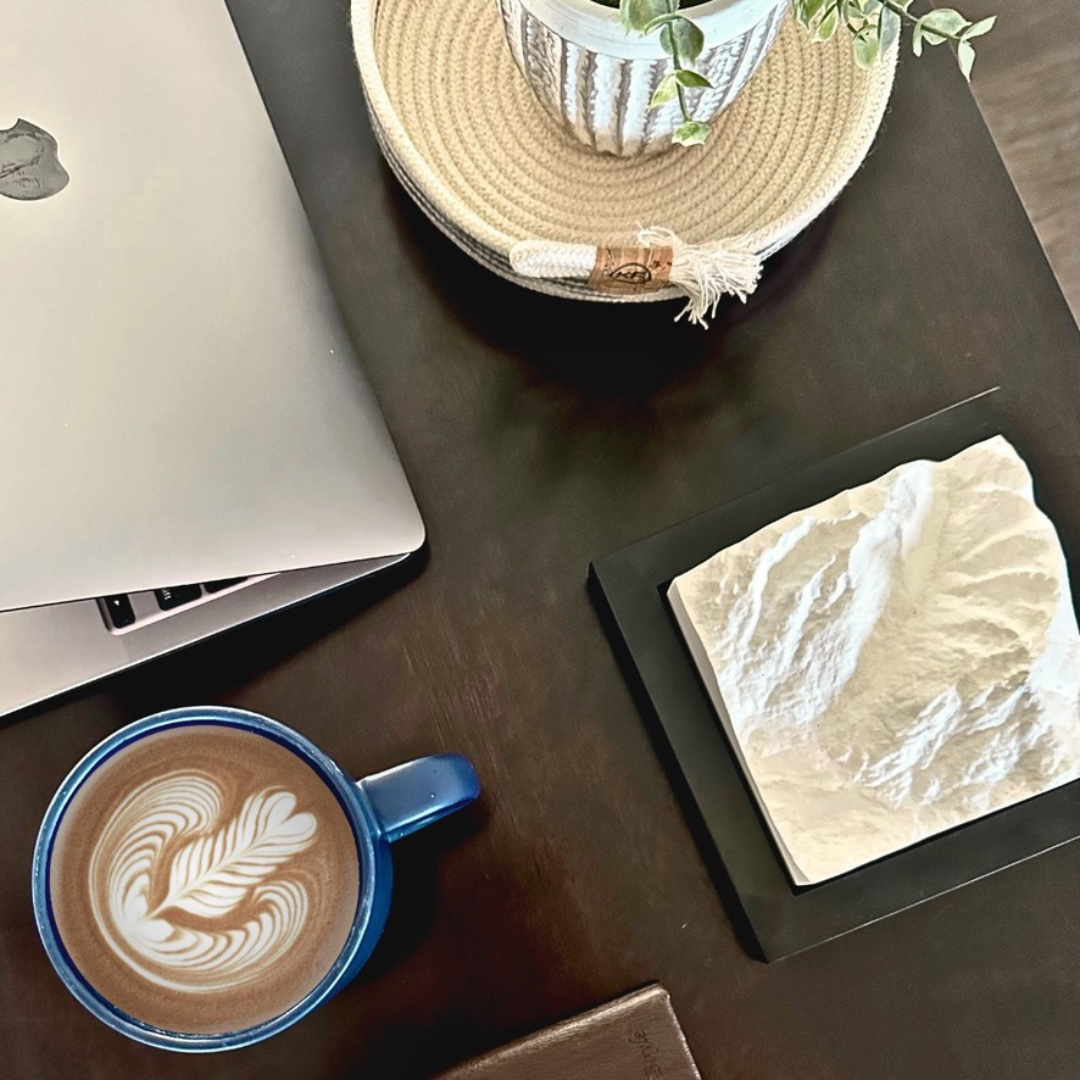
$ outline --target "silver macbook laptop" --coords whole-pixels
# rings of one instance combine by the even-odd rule
[[[331,293],[310,228],[223,0],[3,0],[0,20],[0,713],[25,705],[395,563],[422,545],[424,525]]]

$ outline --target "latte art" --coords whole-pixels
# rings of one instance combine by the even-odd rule
[[[60,938],[81,974],[105,999],[141,1021],[172,1031],[214,1034],[253,1026],[286,1011],[315,987],[329,971],[349,936],[359,896],[359,858],[351,826],[333,791],[311,766],[286,747],[248,730],[209,724],[167,729],[134,742],[100,765],[75,795],[58,828],[49,870],[53,912]]]
[[[296,811],[297,797],[285,790],[266,789],[248,797],[237,816],[223,822],[223,792],[211,775],[177,772],[149,782],[130,794],[118,807],[94,845],[89,868],[90,903],[100,932],[118,957],[150,981],[177,991],[198,992],[239,986],[258,978],[294,943],[309,915],[309,894],[302,881],[289,878],[287,861],[310,846],[318,830],[314,814]],[[215,922],[217,929],[202,929],[184,915]]]

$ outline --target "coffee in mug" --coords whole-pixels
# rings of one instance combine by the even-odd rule
[[[102,996],[134,1018],[159,1028],[184,1032],[220,1032],[252,1027],[285,1011],[317,986],[340,954],[352,927],[359,893],[359,857],[351,826],[331,789],[308,764],[284,746],[250,731],[211,724],[166,729],[129,745],[99,767],[74,797],[56,834],[50,871],[53,913],[62,943],[87,982]]]
[[[274,720],[240,710],[212,706],[173,710],[134,723],[106,738],[73,769],[52,800],[38,835],[33,868],[34,917],[47,954],[67,989],[100,1020],[132,1038],[165,1049],[206,1052],[251,1045],[296,1023],[347,984],[368,960],[385,924],[392,894],[391,843],[452,813],[478,797],[479,785],[471,764],[458,754],[440,754],[418,759],[356,781],[301,734]]]

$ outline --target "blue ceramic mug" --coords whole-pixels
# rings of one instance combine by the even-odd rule
[[[49,958],[70,992],[98,1019],[134,1039],[156,1047],[193,1052],[225,1050],[253,1044],[287,1028],[321,1005],[358,974],[384,929],[392,892],[391,842],[436,821],[475,800],[480,788],[472,765],[462,756],[447,754],[422,758],[356,781],[306,738],[281,723],[256,714],[224,707],[201,707],[173,710],[143,719],[115,732],[86,755],[65,780],[51,802],[38,835],[33,864],[33,903],[37,926]],[[220,726],[260,735],[297,755],[327,787],[342,810],[355,840],[359,866],[358,898],[345,944],[318,985],[278,1015],[243,1029],[211,1034],[167,1030],[135,1018],[108,1000],[83,975],[66,948],[55,917],[50,873],[57,835],[74,797],[105,762],[151,735],[194,725]]]

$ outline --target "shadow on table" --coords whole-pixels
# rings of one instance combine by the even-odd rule
[[[328,1072],[333,1076],[395,1080],[422,1080],[561,1017],[568,1010],[592,1005],[621,988],[591,987],[575,980],[576,965],[567,959],[575,944],[566,940],[567,923],[551,928],[535,916],[540,910],[576,910],[563,874],[537,874],[538,865],[558,867],[551,850],[510,853],[468,884],[475,898],[468,907],[446,903],[441,893],[459,890],[469,871],[471,841],[481,842],[494,825],[491,808],[483,799],[468,809],[394,845],[395,892],[386,930],[370,961],[353,984],[341,993],[332,1027],[340,1033]]]
[[[108,691],[116,714],[132,719],[166,709],[228,699],[234,689],[294,657],[386,599],[419,575],[428,561],[427,546],[402,563],[364,579],[226,631],[92,685],[65,693],[6,717],[2,723],[16,722],[71,705],[89,694]]]
[[[793,242],[766,261],[760,285],[745,305],[732,296],[722,301],[707,330],[676,318],[682,302],[614,303],[575,301],[535,292],[499,277],[463,253],[426,218],[383,165],[394,222],[409,247],[412,264],[431,290],[474,335],[493,348],[516,357],[529,367],[532,379],[574,387],[585,396],[633,400],[693,377],[705,366],[729,360],[727,342],[735,328],[782,302],[822,254],[833,214],[830,208]],[[737,369],[728,373],[737,380]]]

